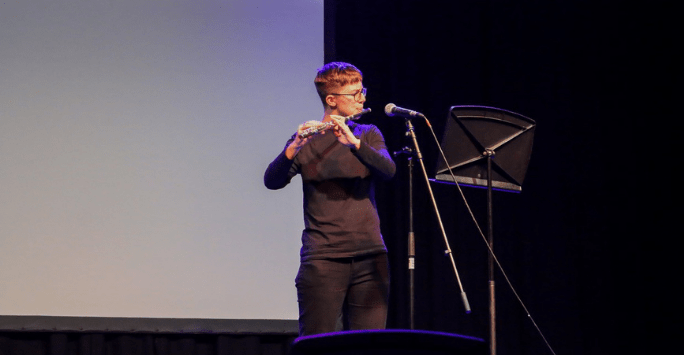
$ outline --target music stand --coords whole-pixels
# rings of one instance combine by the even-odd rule
[[[488,191],[487,196],[487,211],[489,256],[488,265],[489,274],[490,354],[496,354],[496,345],[493,249],[492,189],[510,192],[520,192],[530,159],[535,126],[535,121],[519,114],[498,108],[479,106],[453,106],[450,110],[441,145],[446,161],[439,160],[434,181],[458,184],[473,187],[486,187]]]

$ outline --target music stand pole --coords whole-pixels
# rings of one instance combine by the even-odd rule
[[[496,355],[496,312],[494,272],[493,249],[493,200],[492,177],[492,158],[495,154],[494,150],[486,149],[483,153],[487,158],[487,201],[488,235],[488,243],[491,251],[488,255],[489,292],[489,321],[490,329],[489,333],[490,347],[490,355]]]
[[[465,311],[469,314],[471,310],[466,294],[463,290],[463,287],[456,266],[452,251],[450,247],[435,198],[431,187],[430,182],[423,160],[422,154],[420,151],[418,143],[411,120],[412,119],[406,118],[407,132],[413,143],[415,154],[420,164],[426,183],[428,190],[435,212],[438,222],[446,247],[445,254],[449,256],[461,294],[462,301],[464,305]]]

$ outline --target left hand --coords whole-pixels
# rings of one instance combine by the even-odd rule
[[[342,116],[334,115],[330,115],[331,119],[334,124],[333,131],[339,142],[350,148],[359,149],[361,141],[355,137],[345,122],[345,118]]]

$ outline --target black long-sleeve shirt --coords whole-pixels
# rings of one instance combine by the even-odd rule
[[[300,150],[293,160],[287,159],[284,149],[268,167],[265,173],[264,182],[268,189],[280,189],[287,185],[296,174],[301,174],[302,178],[304,199],[304,219],[305,227],[302,234],[301,260],[320,258],[339,258],[386,252],[386,248],[380,231],[380,225],[374,197],[375,180],[379,178],[385,180],[392,178],[397,169],[387,150],[383,136],[375,126],[352,123],[348,126],[353,134],[362,141],[359,150],[349,148],[340,143],[332,132],[314,137]],[[295,138],[294,134],[287,143],[286,148]]]

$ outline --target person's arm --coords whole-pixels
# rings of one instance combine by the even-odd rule
[[[285,148],[269,165],[264,175],[264,183],[267,188],[273,190],[285,187],[298,172],[295,162],[295,157],[302,147],[308,143],[311,137],[303,138],[300,135],[305,129],[322,124],[318,121],[309,121],[299,126],[297,132],[287,141]]]
[[[286,155],[287,147],[270,163],[265,172],[264,177],[264,184],[268,189],[273,190],[279,189],[285,187],[291,180],[294,175],[296,175],[296,170],[294,169],[294,160],[288,159]],[[290,145],[288,140],[288,142],[288,148]]]
[[[355,137],[341,116],[332,115],[330,116],[335,123],[334,132],[339,142],[350,148],[353,154],[357,156],[361,162],[369,168],[374,175],[385,180],[392,178],[396,171],[396,167],[387,150],[384,139],[380,131],[374,126],[369,126],[369,131],[365,133],[363,139]]]
[[[384,180],[387,180],[393,177],[396,171],[396,166],[388,151],[383,137],[380,131],[375,126],[371,126],[370,131],[360,141],[358,149],[352,149],[352,153],[356,155],[372,172],[376,176]]]

